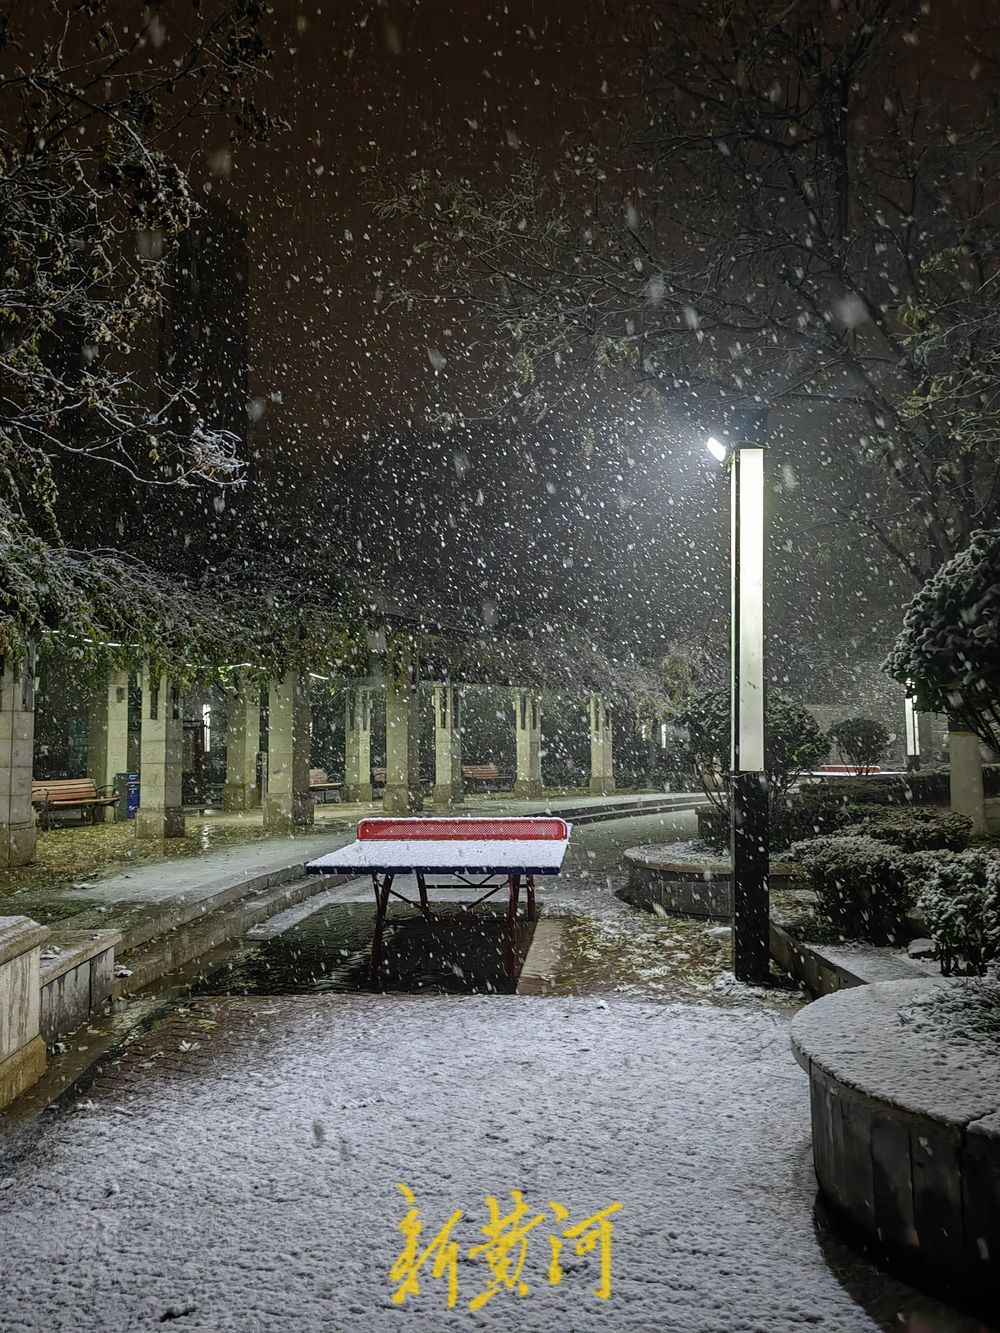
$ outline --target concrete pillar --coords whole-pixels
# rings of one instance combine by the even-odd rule
[[[516,751],[516,777],[514,791],[515,797],[538,798],[543,794],[541,767],[541,739],[540,735],[541,709],[539,697],[527,689],[515,689],[513,702],[515,717]]]
[[[371,691],[364,687],[348,687],[345,691],[344,716],[345,736],[345,774],[344,801],[368,804],[372,802],[371,763]]]
[[[596,795],[606,795],[615,791],[615,783],[613,768],[613,745],[611,720],[604,700],[598,694],[591,694],[589,704],[591,752],[591,768],[590,791]]]
[[[397,649],[392,662],[386,672],[385,704],[386,714],[386,779],[384,791],[384,810],[386,814],[406,814],[422,809],[419,767],[419,716],[418,663],[411,649]]]
[[[40,1033],[40,949],[49,937],[49,929],[24,916],[0,916],[0,1108],[5,1107],[41,1077],[46,1068],[46,1043]]]
[[[182,690],[164,673],[156,676],[144,669],[142,675],[142,714],[140,744],[140,805],[135,821],[137,838],[146,839],[183,837],[185,825],[182,803],[183,732]]]
[[[260,804],[260,796],[257,785],[257,759],[260,748],[260,686],[244,679],[236,682],[236,691],[227,696],[226,769],[226,780],[223,790],[223,806],[226,811],[243,812],[258,808]]]
[[[288,831],[313,824],[314,806],[309,790],[311,714],[307,674],[289,670],[280,680],[272,681],[269,688],[267,783],[264,805],[264,827],[272,830]]]
[[[435,751],[435,775],[434,804],[449,806],[463,802],[464,797],[462,763],[460,703],[460,691],[456,686],[441,684],[434,687]]]
[[[964,814],[972,819],[974,834],[986,833],[986,823],[980,743],[978,737],[970,731],[958,729],[953,725],[949,731],[950,804],[953,812]]]
[[[35,654],[32,646],[22,658],[0,657],[0,869],[29,864],[35,859],[36,829],[31,802],[31,790],[33,763]]]
[[[98,788],[113,788],[117,774],[128,771],[128,734],[129,672],[116,670],[109,673],[106,682],[98,688],[90,703],[88,735],[88,772],[93,778]],[[105,812],[105,819],[109,821],[114,817],[110,806]]]

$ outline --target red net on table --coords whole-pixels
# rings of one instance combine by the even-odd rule
[[[564,840],[568,837],[568,827],[564,820],[556,818],[512,818],[373,818],[360,821],[358,828],[358,840],[403,841],[423,840],[460,841],[505,840],[511,841]]]

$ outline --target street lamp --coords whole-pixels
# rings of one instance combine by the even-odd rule
[[[907,769],[912,772],[920,769],[920,756],[919,723],[917,715],[915,696],[910,692],[913,686],[908,684],[908,691],[904,699],[904,721],[907,764]]]
[[[753,984],[767,984],[770,978],[769,915],[769,813],[766,762],[765,583],[766,516],[765,501],[765,450],[759,440],[766,423],[766,410],[753,410],[736,415],[729,449],[713,436],[706,444],[714,458],[728,460],[731,474],[732,520],[731,683],[731,843],[733,914],[733,966],[736,979]]]

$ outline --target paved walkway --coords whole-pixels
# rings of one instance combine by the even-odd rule
[[[548,910],[575,920],[564,942],[575,994],[559,988],[546,997],[313,994],[191,999],[124,1046],[124,1053],[37,1122],[0,1119],[0,1328],[5,1333],[140,1331],[168,1324],[205,1333],[366,1333],[370,1330],[667,1333],[852,1333],[983,1333],[856,1258],[815,1222],[807,1080],[790,1055],[787,1024],[797,1004],[787,996],[766,1000],[731,983],[713,985],[727,952],[704,925],[631,912],[615,896],[622,843],[685,835],[691,816],[665,814],[581,827],[566,872],[546,893]],[[488,1193],[509,1206],[513,1188],[541,1221],[528,1237],[522,1296],[504,1287],[478,1310],[468,1304],[489,1285],[490,1265],[467,1252],[481,1241]],[[456,1305],[449,1311],[447,1282],[421,1269],[419,1291],[395,1306],[390,1271],[399,1253],[405,1205],[398,1181],[414,1191],[428,1244],[456,1209]],[[561,1283],[549,1281],[550,1233],[560,1231],[553,1202],[568,1210],[562,1228],[615,1203],[610,1300],[598,1300],[599,1251],[576,1255],[574,1241],[563,1241]]]
[[[0,1320],[5,1333],[155,1329],[167,1321],[193,1333],[366,1333],[370,1330],[511,1330],[637,1333],[872,1333],[876,1329],[972,1330],[846,1254],[814,1221],[807,1082],[788,1051],[787,1013],[760,1005],[735,1009],[641,1002],[611,994],[606,998],[308,996],[197,1001],[145,1034],[69,1108],[42,1120],[0,1167],[4,1260]],[[482,1242],[490,1193],[509,1209],[514,1188],[541,1223],[528,1235],[522,1294],[503,1287],[476,1311],[468,1304],[490,1287],[490,1266],[469,1250]],[[391,1300],[406,1205],[396,1183],[412,1189],[424,1226],[421,1250],[456,1211],[456,1305],[448,1310],[448,1282],[425,1267],[402,1308]],[[598,1300],[600,1248],[578,1257],[573,1241],[563,1241],[561,1283],[550,1283],[551,1235],[614,1204],[609,1300]]]
[[[227,843],[194,856],[136,863],[126,871],[103,875],[76,885],[66,884],[3,897],[4,910],[75,929],[117,928],[135,936],[139,914],[157,926],[179,924],[200,908],[216,907],[268,879],[300,873],[305,862],[353,841],[358,819],[381,812],[381,806],[330,804],[316,806],[316,824],[295,835]],[[524,814],[585,808],[589,812],[627,807],[631,804],[656,804],[665,798],[663,796],[571,797],[539,801],[470,799],[461,813]],[[246,822],[248,829],[258,829],[261,816],[201,816],[203,825]],[[164,916],[164,909],[174,903],[179,910],[173,923]],[[697,798],[677,794],[678,808]],[[143,926],[142,938],[150,938]]]

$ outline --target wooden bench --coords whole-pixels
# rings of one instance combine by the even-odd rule
[[[92,824],[96,824],[99,811],[102,815],[107,808],[116,809],[118,796],[110,785],[98,789],[92,776],[78,779],[56,779],[32,782],[32,804],[38,809],[41,826],[45,829],[51,828],[51,814],[62,810],[79,809],[85,815],[89,811]]]
[[[316,795],[318,800],[322,796],[322,803],[327,803],[328,797],[332,792],[334,800],[338,802],[342,800],[343,790],[343,783],[338,780],[330,780],[325,769],[311,769],[309,777],[310,792]]]
[[[502,773],[500,769],[493,763],[483,765],[463,765],[462,772],[464,781],[513,787],[513,778]],[[372,783],[374,788],[384,788],[386,777],[386,767],[372,768]]]
[[[503,774],[495,764],[485,764],[483,765],[463,765],[462,770],[463,779],[468,782],[508,786],[513,786],[513,779],[508,775]]]

